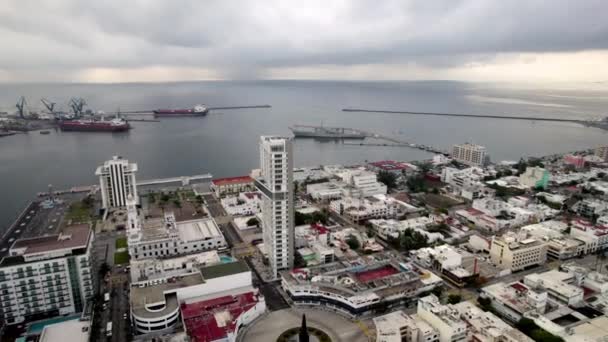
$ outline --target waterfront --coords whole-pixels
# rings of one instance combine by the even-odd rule
[[[608,98],[605,92],[593,90],[556,90],[500,89],[487,85],[452,82],[367,82],[252,81],[248,82],[193,82],[162,84],[82,85],[0,85],[0,111],[13,110],[9,106],[21,95],[26,95],[34,103],[41,97],[49,97],[61,103],[73,96],[82,96],[94,110],[132,110],[190,105],[204,103],[212,107],[268,103],[273,108],[216,111],[203,118],[164,119],[159,123],[135,122],[132,132],[121,134],[53,132],[48,135],[22,134],[1,138],[0,146],[0,229],[6,228],[37,192],[46,191],[49,183],[57,189],[96,183],[93,173],[97,165],[117,153],[139,164],[141,179],[197,174],[209,172],[216,176],[233,176],[246,173],[259,164],[257,144],[260,134],[289,134],[288,125],[300,124],[344,126],[372,131],[401,138],[413,142],[443,148],[468,140],[487,146],[493,160],[516,159],[523,155],[540,155],[594,147],[607,141],[607,132],[570,123],[521,122],[504,120],[401,116],[388,114],[348,113],[340,111],[346,107],[365,107],[490,114],[516,113],[522,115],[586,119],[607,114]],[[335,142],[320,142],[312,140],[297,140],[294,149],[296,166],[336,163],[353,164],[382,159],[414,160],[428,158],[430,154],[414,149],[396,147],[343,145]]]

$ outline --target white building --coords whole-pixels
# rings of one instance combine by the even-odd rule
[[[348,197],[342,199],[330,202],[330,210],[340,215],[343,215],[355,222],[360,222],[366,220],[380,218],[388,218],[394,216],[394,207],[382,201],[372,198],[354,198]]]
[[[534,273],[524,277],[524,284],[539,291],[546,291],[549,298],[561,304],[569,306],[575,306],[583,303],[584,292],[582,288],[573,284],[575,283],[575,275],[571,273],[557,271],[557,269],[542,273]]]
[[[257,192],[244,192],[236,196],[227,196],[221,199],[220,201],[223,207],[229,215],[238,216],[248,216],[255,215],[259,213],[261,209],[261,193]]]
[[[131,284],[134,286],[150,285],[160,280],[178,276],[185,273],[193,272],[198,268],[209,266],[221,263],[222,261],[217,251],[208,251],[195,254],[166,258],[149,258],[130,261],[130,272]]]
[[[87,224],[65,228],[61,234],[19,240],[15,241],[9,250],[9,255],[0,260],[0,292],[2,296],[0,303],[6,325],[15,324],[29,320],[31,316],[44,314],[57,316],[82,311],[85,303],[93,294],[90,252],[94,235]]]
[[[454,195],[462,197],[471,200],[484,197],[493,193],[495,191],[487,187],[482,182],[484,177],[491,174],[478,167],[472,167],[462,170],[450,167],[446,167],[442,169],[441,177],[441,181],[448,184],[451,191]]]
[[[90,340],[91,330],[91,321],[82,321],[78,319],[74,319],[63,322],[51,324],[44,327],[40,335],[39,342],[87,342]]]
[[[306,185],[306,190],[307,194],[311,196],[314,200],[321,201],[328,201],[341,198],[347,192],[345,183],[336,181],[329,181],[331,182],[315,183]]]
[[[468,340],[479,342],[533,342],[533,340],[515,328],[509,325],[492,313],[484,311],[469,301],[464,301],[451,306],[458,311],[460,316],[466,323],[468,327]]]
[[[117,156],[113,156],[112,160],[106,161],[103,165],[98,167],[95,173],[99,178],[102,200],[102,206],[105,210],[109,209],[126,206],[127,197],[132,196],[138,203],[137,187],[135,174],[138,170],[137,163],[131,163],[127,160]]]
[[[511,322],[517,322],[523,317],[534,313],[542,315],[546,311],[548,297],[545,291],[538,292],[519,282],[515,282],[508,284],[500,282],[482,288],[482,296],[491,300],[491,305],[500,316]]]
[[[424,235],[428,238],[430,243],[440,240],[444,238],[441,233],[434,233],[426,231],[426,228],[433,223],[430,218],[422,216],[414,218],[399,221],[392,219],[387,220],[385,219],[374,219],[369,221],[378,236],[379,237],[385,240],[398,238],[400,234],[409,229],[411,229]]]
[[[466,341],[467,333],[467,324],[461,319],[457,310],[450,305],[442,305],[434,294],[418,299],[417,315],[433,327],[439,334],[439,342],[451,342]]]
[[[439,341],[439,332],[423,320],[416,315],[408,315],[401,311],[396,311],[391,313],[373,318],[376,331],[376,342],[435,342]]]
[[[135,260],[150,258],[166,257],[199,252],[209,250],[218,250],[226,248],[227,244],[224,237],[213,218],[206,218],[176,222],[174,214],[169,212],[165,214],[164,218],[149,219],[141,224],[133,199],[129,198],[127,212],[127,235],[129,256]]]
[[[137,286],[131,287],[130,296],[130,310],[131,320],[136,330],[142,334],[160,331],[169,331],[180,321],[181,311],[185,310],[183,321],[189,320],[198,314],[188,309],[200,302],[207,304],[209,300],[215,299],[215,308],[209,307],[196,310],[200,316],[201,312],[220,312],[222,305],[235,302],[235,298],[245,295],[254,305],[248,308],[255,311],[255,317],[261,315],[266,309],[264,300],[252,286],[252,279],[251,272],[243,261],[225,263],[202,267],[194,267],[190,269],[184,269],[181,274],[160,278],[151,283],[141,283]],[[186,330],[193,329],[198,325],[191,325],[192,322],[186,322]],[[216,321],[210,322],[206,319],[204,324],[214,324]],[[235,327],[234,335],[238,334],[238,326]],[[233,338],[226,341],[234,341]]]
[[[547,243],[541,240],[527,236],[526,231],[519,234],[509,232],[500,237],[494,237],[490,249],[490,257],[493,264],[502,269],[508,269],[513,272],[518,271],[530,266],[541,265],[546,262],[547,254]]]
[[[341,178],[343,182],[354,188],[356,191],[351,192],[351,196],[363,197],[367,197],[375,195],[387,194],[387,187],[382,182],[378,182],[376,173],[359,169],[351,170],[353,169],[345,169],[344,171],[337,173],[337,176]]]
[[[608,246],[608,227],[600,225],[594,225],[588,221],[580,220],[576,220],[571,222],[570,236],[580,241],[584,242],[584,254],[594,253],[598,250],[602,250]]]
[[[488,156],[485,147],[478,145],[467,143],[463,144],[453,146],[452,154],[452,158],[457,161],[469,165],[480,166],[484,166],[488,160]]]
[[[261,174],[259,178],[255,179],[255,185],[263,193],[262,206],[262,221],[264,245],[268,256],[273,277],[277,278],[279,270],[292,269],[294,260],[294,221],[293,168],[292,141],[288,138],[272,136],[262,136],[260,140],[260,154]]]
[[[302,268],[281,272],[282,286],[287,294],[295,304],[324,306],[351,316],[357,316],[372,312],[379,305],[394,306],[409,302],[421,293],[429,291],[442,284],[441,279],[428,271],[406,263],[387,254],[378,254],[306,268]]]

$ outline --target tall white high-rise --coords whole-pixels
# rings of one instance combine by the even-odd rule
[[[102,197],[102,204],[104,209],[108,209],[120,207],[125,207],[127,204],[127,199],[130,195],[135,199],[136,203],[140,200],[137,195],[137,190],[135,173],[139,170],[136,163],[131,163],[127,160],[115,155],[111,160],[104,162],[104,165],[98,167],[95,173],[99,177]]]
[[[274,278],[278,278],[278,271],[292,268],[294,260],[294,214],[292,142],[290,138],[271,136],[262,136],[260,140],[260,153],[261,173],[260,177],[255,179],[256,187],[263,193],[262,209],[263,240],[267,251],[272,272]]]

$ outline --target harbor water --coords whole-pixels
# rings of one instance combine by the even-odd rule
[[[260,135],[269,134],[291,135],[288,127],[296,124],[350,127],[373,132],[411,142],[447,149],[453,144],[468,141],[485,145],[494,161],[578,150],[608,143],[608,131],[565,122],[535,122],[468,118],[343,112],[342,108],[370,108],[390,110],[555,117],[587,120],[608,115],[608,89],[600,89],[590,84],[573,87],[539,88],[434,81],[420,82],[251,81],[222,81],[153,84],[0,84],[0,111],[14,111],[13,103],[23,94],[35,108],[40,98],[44,97],[56,102],[64,110],[70,97],[76,96],[85,98],[91,109],[111,112],[163,108],[187,108],[199,103],[212,107],[270,104],[272,108],[226,110],[211,111],[206,117],[164,118],[157,122],[132,122],[134,129],[126,133],[51,132],[48,136],[36,133],[20,134],[0,138],[0,230],[8,227],[26,203],[38,192],[46,191],[50,183],[56,189],[97,183],[93,170],[112,155],[120,155],[139,164],[139,179],[210,173],[217,177],[242,175],[259,166],[257,144]],[[387,159],[412,160],[431,158],[431,153],[405,147],[359,146],[332,141],[296,140],[294,150],[296,166],[311,166],[336,163],[355,164]]]

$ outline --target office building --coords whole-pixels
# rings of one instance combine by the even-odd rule
[[[4,318],[6,324],[14,324],[38,319],[47,316],[57,316],[82,311],[87,299],[93,296],[90,254],[93,234],[88,224],[66,227],[61,234],[25,239],[15,241],[9,250],[9,255],[0,260],[0,313]]]
[[[467,165],[476,166],[484,166],[488,162],[489,156],[487,155],[486,148],[482,146],[468,143],[463,144],[455,145],[454,144],[452,152],[452,158],[457,161]]]
[[[262,216],[263,238],[273,277],[278,277],[279,270],[292,269],[294,260],[294,216],[293,173],[292,141],[288,138],[272,136],[262,136],[260,140],[260,161],[261,167],[260,176],[255,179],[256,186],[262,193]]]
[[[113,158],[97,168],[95,175],[99,177],[100,187],[102,198],[102,207],[106,210],[126,206],[127,199],[130,195],[138,202],[136,179],[135,175],[138,170],[137,163],[131,163],[127,160],[115,155]]]
[[[526,232],[522,231],[519,235],[509,232],[500,237],[494,237],[490,249],[490,257],[493,264],[502,269],[509,269],[513,272],[525,269],[526,267],[545,264],[547,255],[547,243],[541,240],[532,237],[528,237]]]
[[[142,222],[139,217],[133,198],[129,197],[127,201],[127,232],[128,250],[130,257],[134,260],[149,258],[167,257],[210,250],[221,250],[227,247],[225,239],[214,219],[208,218],[197,219],[177,222],[173,212],[166,212],[163,218],[152,218]]]

